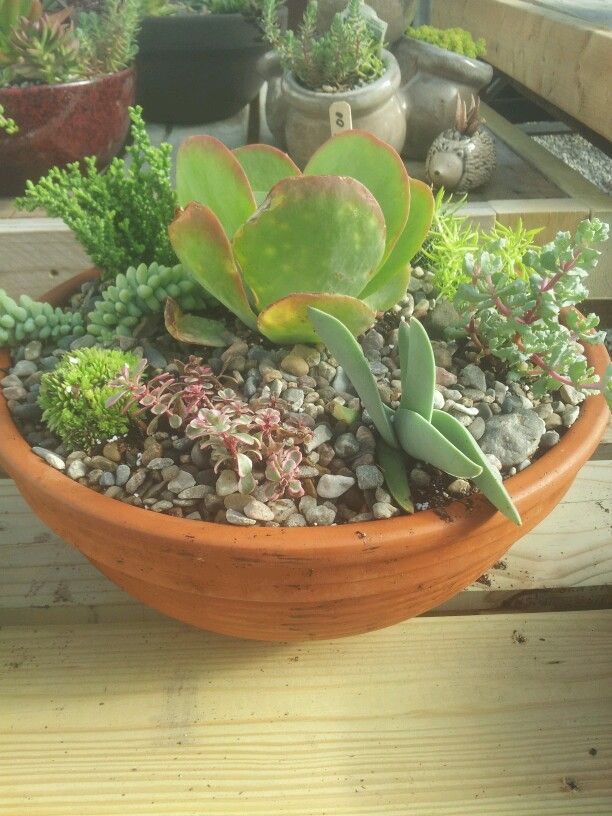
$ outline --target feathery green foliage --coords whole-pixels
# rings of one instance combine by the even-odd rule
[[[440,189],[435,198],[435,211],[430,230],[419,260],[430,268],[434,276],[432,282],[439,295],[445,299],[452,300],[460,284],[470,281],[464,266],[464,259],[467,254],[477,252],[479,247],[491,241],[498,242],[498,254],[509,278],[524,277],[526,273],[523,257],[525,253],[533,247],[534,239],[542,229],[525,230],[520,219],[515,227],[507,227],[497,222],[491,230],[481,232],[471,224],[469,218],[458,215],[458,211],[465,201],[465,197],[455,200],[451,198],[444,200],[444,190]]]
[[[5,115],[4,107],[0,104],[0,131],[4,131],[8,135],[13,135],[19,131],[19,128],[14,119],[10,117]]]
[[[36,184],[28,181],[25,195],[17,201],[18,206],[29,211],[42,207],[51,216],[62,218],[72,231],[107,280],[131,267],[155,262],[168,267],[176,266],[177,259],[170,245],[167,230],[176,209],[176,197],[170,181],[171,145],[163,143],[158,147],[152,146],[144,125],[141,107],[130,108],[133,144],[126,149],[127,160],[115,158],[104,173],[97,170],[94,157],[85,158],[85,173],[81,173],[78,162],[63,169],[54,168]]]
[[[109,407],[106,403],[115,391],[108,383],[118,375],[125,365],[135,366],[138,360],[134,355],[115,350],[95,348],[84,348],[73,352],[67,352],[54,370],[43,375],[38,402],[43,411],[43,419],[51,431],[57,434],[64,443],[75,449],[89,450],[95,445],[126,434],[129,429],[129,417],[123,410],[123,400]]]
[[[384,74],[385,66],[381,56],[382,44],[370,30],[361,10],[361,0],[349,0],[346,16],[340,13],[335,15],[328,31],[318,36],[317,29],[317,0],[309,0],[297,35],[291,29],[283,33],[277,18],[279,0],[263,0],[262,24],[266,38],[277,51],[284,69],[291,72],[306,89],[317,90],[347,91],[372,82]]]
[[[515,523],[520,524],[520,517],[499,477],[465,427],[449,414],[433,409],[433,399],[435,384],[435,367],[433,351],[427,333],[418,320],[412,317],[410,324],[400,323],[399,341],[402,393],[399,407],[394,411],[382,403],[375,378],[361,349],[342,322],[332,316],[311,307],[309,316],[319,336],[348,375],[382,440],[377,449],[379,463],[385,474],[388,488],[402,507],[411,513],[411,503],[407,479],[401,476],[402,465],[406,469],[405,454],[428,463],[453,476],[472,479],[493,505]]]
[[[407,36],[439,47],[473,59],[486,56],[486,44],[483,37],[475,41],[469,32],[458,27],[445,29],[440,29],[427,25],[414,28],[410,27],[406,32]]]
[[[523,256],[524,276],[510,275],[504,261],[502,240],[490,241],[476,254],[469,253],[465,259],[465,271],[468,281],[459,286],[453,303],[461,315],[470,316],[466,330],[475,345],[484,354],[492,354],[508,365],[510,379],[531,379],[530,386],[536,396],[542,396],[566,383],[586,392],[605,390],[606,384],[599,383],[596,375],[588,366],[582,346],[603,342],[603,332],[594,332],[599,320],[594,314],[583,317],[573,310],[565,315],[565,325],[559,321],[561,308],[574,306],[589,296],[584,280],[597,263],[600,252],[594,247],[608,238],[608,225],[594,219],[580,222],[574,239],[569,232],[559,232],[554,240],[543,247],[532,246]]]

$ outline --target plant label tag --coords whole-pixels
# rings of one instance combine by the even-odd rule
[[[331,131],[332,136],[342,132],[347,131],[352,129],[352,116],[350,104],[345,101],[338,101],[331,104],[329,108],[329,112]]]

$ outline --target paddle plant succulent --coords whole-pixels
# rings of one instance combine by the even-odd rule
[[[177,196],[182,209],[169,228],[171,244],[181,262],[210,294],[236,315],[246,325],[276,343],[317,342],[317,337],[306,312],[311,306],[340,318],[354,336],[374,324],[376,312],[389,309],[405,295],[410,273],[410,261],[425,239],[433,213],[433,199],[430,188],[410,178],[397,152],[375,137],[356,130],[330,138],[313,156],[303,172],[283,153],[267,145],[245,146],[232,151],[210,136],[193,136],[181,146],[177,159]],[[209,321],[198,338],[193,322],[189,328],[189,342],[214,343],[214,328]],[[175,314],[170,332],[180,340],[185,316]]]
[[[520,517],[499,476],[466,428],[452,416],[433,407],[435,383],[435,364],[433,350],[426,331],[415,317],[409,323],[401,322],[399,330],[399,342],[402,394],[399,407],[394,411],[383,403],[373,375],[361,348],[349,330],[335,317],[315,308],[309,308],[309,317],[319,337],[328,347],[351,381],[379,434],[377,449],[379,463],[383,470],[389,489],[400,506],[409,513],[413,510],[404,454],[434,466],[452,476],[471,479],[493,505],[517,525],[521,523]]]

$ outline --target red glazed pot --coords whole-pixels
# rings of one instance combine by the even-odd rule
[[[603,396],[588,398],[577,421],[554,448],[505,483],[524,520],[518,529],[478,494],[470,511],[457,502],[447,508],[453,521],[442,521],[432,510],[382,521],[318,528],[243,528],[158,515],[108,498],[72,481],[34,455],[13,422],[5,401],[0,395],[0,464],[7,470],[36,514],[60,536],[74,545],[110,579],[143,602],[168,615],[201,628],[245,638],[280,641],[338,637],[388,626],[433,608],[469,585],[503,556],[511,544],[534,527],[557,505],[599,442],[609,416]],[[55,305],[64,301],[90,273],[75,278],[49,293],[47,299]],[[603,345],[586,349],[589,362],[601,375],[609,359]],[[0,368],[8,366],[8,351],[0,351]]]
[[[5,115],[14,119],[20,129],[15,135],[8,135],[0,130],[0,196],[17,195],[23,192],[26,180],[36,181],[53,166],[62,166],[90,155],[96,156],[99,168],[105,167],[123,146],[129,126],[128,107],[135,102],[135,68],[131,67],[123,71],[94,79],[55,85],[35,85],[0,89],[0,104],[5,108]]]

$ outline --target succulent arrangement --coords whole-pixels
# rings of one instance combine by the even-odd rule
[[[350,90],[374,81],[384,74],[385,66],[382,57],[382,41],[380,36],[370,28],[363,14],[361,0],[350,0],[345,11],[335,15],[328,31],[318,34],[317,21],[318,6],[316,0],[309,0],[303,19],[297,33],[290,30],[282,31],[278,19],[279,0],[263,0],[262,25],[267,41],[277,50],[283,69],[291,72],[304,87],[311,90],[332,92]]]
[[[484,39],[480,38],[475,41],[469,32],[458,27],[445,29],[440,29],[427,25],[416,27],[409,27],[406,31],[406,35],[413,39],[431,44],[449,51],[474,59],[486,56],[486,44]]]
[[[209,293],[249,327],[276,343],[317,341],[306,314],[311,305],[340,317],[356,335],[373,325],[377,313],[392,307],[407,289],[411,261],[427,234],[433,211],[433,199],[428,186],[410,179],[396,152],[375,137],[361,132],[349,132],[326,142],[311,159],[302,174],[286,156],[261,145],[230,150],[212,137],[192,137],[183,144],[177,158],[177,188],[179,203],[186,206],[169,227],[170,240],[179,259]],[[217,339],[209,324],[199,340],[204,345]]]
[[[593,316],[582,317],[571,308],[586,296],[584,277],[595,266],[607,229],[595,219],[541,248],[534,244],[535,231],[499,226],[485,233],[475,232],[439,192],[435,200],[429,187],[412,179],[395,151],[372,135],[355,130],[332,138],[317,151],[302,172],[284,153],[263,144],[230,149],[209,136],[190,137],[177,152],[176,191],[171,185],[169,146],[151,146],[138,110],[132,110],[133,140],[126,161],[116,159],[104,175],[90,161],[83,176],[75,165],[30,185],[20,205],[63,218],[101,269],[101,279],[88,282],[65,309],[0,293],[0,344],[14,347],[13,364],[1,383],[9,406],[35,452],[82,484],[133,505],[176,516],[241,525],[303,526],[385,518],[468,499],[476,488],[514,524],[521,519],[501,478],[525,466],[576,419],[582,398],[608,388],[587,365],[583,345],[602,341]],[[527,426],[524,436],[502,461],[489,444],[498,427]],[[442,331],[434,319],[440,306],[453,314]],[[568,405],[551,396],[561,390]]]
[[[479,111],[480,100],[472,97],[469,106],[458,96],[454,128],[444,131],[435,138],[427,154],[426,161],[426,173],[428,178],[436,188],[443,187],[447,190],[463,192],[481,187],[489,181],[495,169],[496,163],[496,152],[494,138],[480,126]]]
[[[126,68],[134,59],[136,51],[135,41],[140,17],[140,7],[137,0],[105,0],[98,11],[75,12],[72,8],[61,6],[55,11],[49,11],[41,0],[0,0],[0,87],[28,83],[57,84],[109,74]]]

